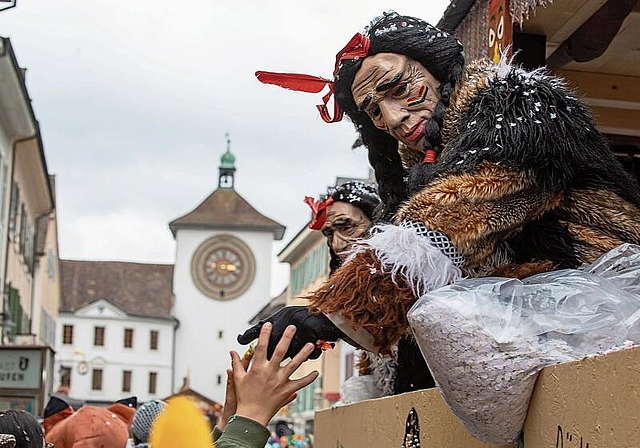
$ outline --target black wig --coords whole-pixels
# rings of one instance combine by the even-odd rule
[[[434,114],[425,127],[424,149],[434,149],[438,155],[442,150],[441,130],[443,118],[458,79],[462,74],[464,66],[464,56],[462,44],[453,36],[432,26],[423,20],[407,16],[402,16],[394,12],[389,12],[372,21],[365,31],[370,41],[368,55],[383,53],[391,53],[402,54],[422,64],[441,84],[439,89],[440,99],[435,108]],[[398,141],[387,133],[375,127],[368,115],[358,110],[351,89],[355,76],[362,64],[362,59],[344,59],[335,78],[335,93],[338,104],[354,124],[368,150],[369,161],[374,170],[384,208],[378,218],[389,221],[401,203],[409,194],[405,180],[405,174],[398,151]],[[412,175],[427,179],[430,166],[422,163],[417,171],[412,171]],[[424,179],[417,183],[425,183]]]
[[[338,186],[330,188],[326,197],[331,197],[336,202],[345,202],[354,205],[360,209],[372,222],[376,208],[380,205],[380,198],[374,186],[361,181],[348,181]]]

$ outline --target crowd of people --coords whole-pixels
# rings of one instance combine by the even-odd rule
[[[313,91],[319,85],[329,85],[334,97],[333,116],[326,107],[331,95],[327,95],[319,109],[325,122],[338,122],[344,113],[354,123],[375,171],[377,187],[356,181],[337,186],[320,198],[305,198],[312,211],[310,228],[322,232],[329,247],[331,274],[327,282],[309,296],[310,306],[287,307],[245,331],[237,340],[243,345],[259,339],[253,355],[243,357],[232,350],[223,415],[212,433],[185,400],[153,401],[138,407],[126,400],[109,407],[107,416],[89,407],[74,412],[63,400],[53,398],[45,412],[44,430],[29,413],[7,411],[0,415],[0,447],[40,448],[51,442],[56,448],[119,446],[147,447],[225,447],[304,446],[310,442],[290,435],[274,437],[266,427],[277,411],[296,398],[296,392],[316,380],[318,371],[292,381],[291,377],[305,360],[319,358],[326,343],[342,339],[361,349],[359,366],[361,377],[370,377],[371,397],[432,387],[436,385],[410,331],[406,313],[420,295],[461,278],[499,276],[521,278],[560,268],[578,268],[623,243],[640,244],[640,187],[615,158],[606,140],[598,131],[589,111],[559,79],[540,70],[528,71],[508,62],[466,61],[461,43],[453,36],[417,18],[391,12],[374,19],[363,33],[357,33],[337,55],[332,80],[302,75],[257,72],[260,81],[298,90]],[[100,445],[95,421],[100,421],[106,437],[118,436]],[[77,428],[89,428],[92,437],[83,437]],[[76,422],[70,430],[63,427],[70,421]]]
[[[44,424],[40,424],[32,414],[25,411],[6,410],[0,413],[0,448],[148,448],[209,448],[213,446],[220,448],[264,448],[272,435],[266,426],[281,408],[295,399],[297,391],[308,385],[318,377],[316,370],[296,380],[290,378],[315,349],[313,343],[306,344],[289,362],[283,362],[296,332],[295,326],[287,326],[269,358],[267,353],[272,327],[268,323],[262,327],[252,356],[241,356],[235,351],[230,351],[231,361],[222,416],[212,432],[204,414],[186,397],[175,397],[166,402],[153,400],[136,407],[135,399],[122,400],[107,408],[84,406],[76,412],[61,399],[52,397],[45,410]],[[307,448],[308,440],[290,437],[290,447]],[[273,392],[265,395],[265,389]]]

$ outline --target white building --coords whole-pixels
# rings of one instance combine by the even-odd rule
[[[174,383],[178,386],[187,380],[191,389],[222,403],[224,399],[226,380],[226,370],[230,365],[229,349],[241,351],[246,350],[236,342],[236,336],[247,328],[249,319],[270,299],[270,284],[273,241],[282,239],[285,227],[262,215],[234,190],[235,159],[228,149],[221,159],[218,188],[191,212],[172,221],[169,225],[177,243],[174,276],[174,289],[175,299],[172,314],[180,323],[176,331],[176,348],[174,370]]]
[[[172,370],[175,320],[170,314],[172,295],[171,289],[173,265],[96,261],[77,261],[61,260],[62,296],[56,334],[56,363],[54,384],[68,388],[71,397],[95,404],[111,403],[121,398],[135,395],[140,403],[155,398],[165,398],[174,391]]]

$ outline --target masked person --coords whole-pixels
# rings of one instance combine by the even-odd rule
[[[352,245],[369,234],[376,210],[382,204],[375,187],[360,181],[350,181],[330,189],[326,195],[317,200],[310,197],[304,198],[312,211],[312,218],[308,228],[321,231],[326,238],[330,254],[330,273],[335,272],[349,256]],[[355,391],[360,389],[368,390],[372,398],[433,387],[435,384],[418,350],[412,337],[407,336],[400,340],[394,350],[395,363],[388,357],[379,357],[372,347],[358,351],[358,372],[363,378],[352,380],[353,384],[344,386],[346,394],[342,401],[354,400],[365,395],[349,394],[349,390]],[[356,346],[360,345],[355,341],[360,338],[356,335],[349,341]],[[416,370],[420,375],[415,374]]]
[[[456,38],[419,19],[391,12],[373,20],[364,32],[356,34],[337,55],[333,81],[306,75],[256,73],[261,81],[308,92],[318,92],[326,84],[331,88],[319,109],[326,122],[338,121],[344,112],[354,124],[366,148],[375,173],[383,206],[382,217],[394,224],[381,226],[363,249],[349,259],[312,297],[309,316],[287,314],[286,309],[272,319],[275,328],[289,322],[299,326],[300,343],[340,336],[344,328],[364,330],[375,348],[384,354],[408,329],[406,313],[419,295],[465,276],[495,275],[520,277],[559,268],[576,268],[624,242],[640,244],[640,187],[618,162],[604,137],[598,132],[590,112],[559,79],[540,70],[526,71],[503,60],[497,65],[484,60],[465,64],[463,47]],[[333,117],[325,106],[335,92]]]
[[[354,242],[368,234],[369,229],[372,225],[375,210],[381,203],[375,187],[360,181],[349,181],[328,190],[328,194],[318,200],[306,196],[304,201],[311,209],[313,215],[308,228],[321,231],[326,238],[330,254],[330,270],[332,274],[349,255],[349,250]]]

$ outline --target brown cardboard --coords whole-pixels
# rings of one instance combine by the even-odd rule
[[[640,448],[640,346],[639,347],[546,368],[540,373],[530,404],[524,430],[524,448]],[[433,389],[362,402],[317,412],[315,418],[315,448],[377,448],[400,447],[404,436],[406,419],[411,407],[415,408],[420,420],[421,448],[494,448],[498,445],[485,444],[473,438],[459,422],[442,399],[437,390]]]
[[[431,389],[361,402],[315,413],[314,448],[401,448],[405,432],[405,422],[412,406],[416,409],[420,422],[421,448],[428,448],[497,448],[498,445],[482,443],[470,435],[450,410],[436,389]]]
[[[539,376],[530,404],[524,429],[526,448],[640,448],[640,347],[637,347],[575,362],[549,367],[543,370]]]

